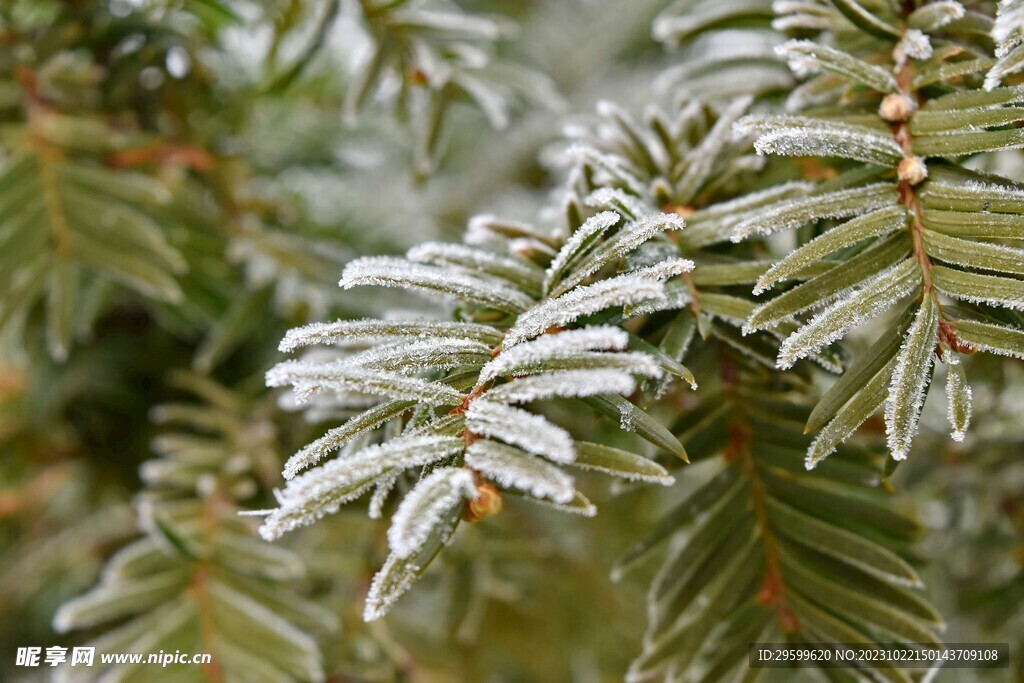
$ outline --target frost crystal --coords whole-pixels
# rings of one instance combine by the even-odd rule
[[[367,595],[363,615],[364,621],[368,622],[373,621],[385,615],[397,599],[410,589],[419,571],[418,567],[392,554],[388,558],[382,567],[374,577]]]
[[[680,230],[686,225],[680,216],[669,214],[650,214],[623,226],[616,234],[594,249],[577,264],[571,268],[571,275],[551,292],[555,296],[572,288],[594,273],[615,260],[626,256],[657,235],[667,230]]]
[[[628,342],[628,334],[619,328],[608,326],[592,326],[580,329],[563,331],[557,334],[544,335],[534,340],[522,343],[510,349],[504,349],[492,360],[484,366],[480,373],[480,382],[487,382],[497,377],[511,375],[514,370],[539,366],[546,360],[554,358],[564,358],[586,351],[622,351]]]
[[[896,204],[898,199],[896,186],[889,183],[878,183],[862,187],[785,200],[758,211],[735,226],[732,241],[738,242],[753,234],[767,235],[779,230],[795,228],[810,221],[828,218],[841,218],[853,216],[877,209]]]
[[[636,388],[636,382],[631,374],[619,370],[603,369],[577,370],[554,371],[516,379],[487,391],[483,394],[490,401],[501,403],[524,403],[556,397],[584,397],[605,394],[630,395]]]
[[[575,459],[576,454],[572,438],[564,429],[553,424],[543,417],[515,407],[493,402],[480,398],[472,402],[466,413],[466,426],[472,433],[499,439],[534,454],[543,456],[560,463],[569,463]]]
[[[333,323],[314,323],[289,330],[278,347],[281,352],[289,352],[301,347],[322,344],[329,344],[340,347],[366,346],[400,339],[435,338],[452,338],[469,339],[493,346],[501,341],[501,335],[491,327],[474,323],[419,320],[392,321],[388,320],[367,319],[354,321],[337,321]]]
[[[371,409],[350,419],[340,426],[329,430],[325,435],[305,446],[290,458],[284,466],[283,475],[285,479],[291,479],[301,470],[315,463],[333,451],[347,444],[353,439],[366,433],[394,417],[408,407],[409,403],[394,401]]]
[[[296,397],[300,402],[308,399],[317,392],[327,389],[344,392],[349,391],[425,402],[434,405],[460,405],[464,395],[447,385],[391,373],[374,371],[350,366],[347,361],[336,361],[332,363],[317,363],[308,361],[294,360],[281,362],[266,373],[266,382],[268,387],[279,387],[292,385]]]
[[[521,490],[536,498],[546,498],[558,503],[568,503],[575,497],[574,479],[552,464],[512,447],[486,440],[478,440],[468,447],[465,463],[502,487]]]
[[[552,261],[546,272],[545,287],[548,287],[555,277],[564,270],[569,263],[578,253],[583,245],[594,236],[599,235],[620,221],[620,215],[611,211],[603,211],[588,218],[569,238]]]
[[[859,325],[889,308],[919,285],[921,276],[916,263],[910,258],[873,277],[849,294],[813,317],[804,327],[790,335],[781,346],[777,363],[779,369],[788,369],[798,360],[818,351],[825,346],[840,338],[850,329]]]
[[[412,342],[381,345],[338,362],[338,364],[374,370],[403,373],[414,373],[434,369],[449,369],[466,365],[476,365],[486,361],[490,356],[490,347],[477,341],[446,338],[411,341]]]
[[[400,558],[409,558],[421,548],[437,525],[453,509],[467,499],[475,499],[477,494],[472,472],[463,468],[445,467],[435,470],[421,481],[406,495],[392,519],[388,534],[388,541],[394,555]]]
[[[650,280],[628,275],[623,275],[589,285],[578,287],[556,298],[544,301],[519,316],[515,324],[506,335],[503,347],[507,348],[540,335],[550,328],[564,326],[583,316],[590,315],[608,308],[627,305],[664,297],[664,290],[661,284]]]
[[[933,50],[929,36],[917,29],[908,29],[903,35],[903,37],[894,49],[894,59],[898,64],[904,62],[908,59],[924,60],[932,56]]]
[[[972,389],[966,382],[965,373],[957,355],[953,352],[947,350],[944,354],[948,357],[947,364],[946,393],[947,399],[947,418],[952,428],[951,437],[954,441],[960,442],[964,440],[966,431],[969,425],[972,413]]]
[[[406,256],[411,262],[442,265],[447,264],[475,269],[512,280],[521,279],[529,281],[538,277],[539,269],[529,262],[505,256],[460,244],[428,242],[414,247],[408,251]]]
[[[637,218],[649,212],[648,208],[638,201],[636,197],[616,188],[606,187],[600,187],[585,198],[584,203],[589,207],[601,209],[614,209],[620,211],[630,218]],[[644,195],[644,191],[638,194]]]
[[[927,387],[931,378],[938,325],[937,305],[932,297],[925,295],[898,353],[885,405],[885,418],[887,443],[893,458],[899,461],[906,458],[915,435]]]
[[[348,457],[331,461],[289,481],[284,490],[276,492],[279,507],[271,512],[260,528],[260,535],[266,540],[273,540],[298,527],[308,525],[326,515],[335,513],[342,504],[359,497],[385,474],[431,463],[462,452],[464,444],[460,438],[440,436],[416,436],[412,437],[398,437],[380,445],[370,446]]]
[[[415,263],[402,258],[376,256],[357,259],[346,266],[339,284],[345,289],[363,285],[398,287],[438,294],[457,299],[476,303],[511,313],[516,313],[529,307],[534,301],[518,290],[499,281],[475,276],[445,268]]]

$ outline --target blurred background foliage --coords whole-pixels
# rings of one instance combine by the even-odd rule
[[[324,429],[278,407],[262,382],[284,330],[303,322],[371,314],[409,304],[397,295],[346,295],[336,285],[343,264],[358,254],[397,253],[427,239],[456,238],[476,211],[532,220],[563,176],[555,160],[567,121],[580,123],[568,137],[583,135],[597,99],[610,98],[638,114],[651,101],[670,108],[694,96],[783,95],[794,81],[775,54],[770,4],[637,0],[436,0],[1,0],[0,5],[0,627],[0,680],[36,680],[49,672],[14,667],[17,646],[75,645],[117,632],[126,652],[153,628],[153,614],[177,615],[171,648],[214,650],[191,607],[211,610],[224,666],[264,672],[260,679],[214,667],[177,670],[165,680],[493,681],[619,681],[641,646],[646,620],[643,595],[656,567],[649,561],[616,584],[608,578],[614,559],[693,487],[683,475],[676,487],[657,490],[592,483],[601,515],[588,521],[513,502],[500,517],[465,530],[388,620],[363,624],[361,598],[386,552],[383,523],[367,523],[360,509],[346,509],[280,544],[264,548],[238,510],[269,506],[282,460]],[[1011,456],[1024,452],[1024,380],[1020,363],[971,358],[979,423],[967,446],[947,441],[941,400],[927,403],[920,454],[897,473],[890,485],[908,491],[925,529],[919,551],[931,598],[947,618],[946,640],[1024,641],[1024,462]],[[156,575],[167,581],[160,603],[130,603],[76,623],[82,630],[58,634],[60,604],[98,584],[129,597],[131,581]],[[239,626],[262,607],[295,626],[270,657],[262,633]],[[763,178],[815,177],[814,163],[768,163]],[[203,597],[203,581],[256,596],[237,616],[228,597]],[[1022,680],[1020,670],[983,674],[960,669],[951,680]],[[1020,178],[1024,162],[1017,151],[998,156],[1001,173]],[[614,441],[612,425],[578,414],[584,428]],[[119,680],[157,680],[151,672],[125,671]],[[120,572],[100,569],[118,552]]]

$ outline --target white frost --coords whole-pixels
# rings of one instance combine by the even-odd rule
[[[585,351],[622,351],[628,342],[628,334],[623,330],[610,326],[591,326],[585,328],[544,335],[536,339],[522,343],[510,349],[504,349],[481,370],[479,382],[484,382],[509,374],[513,369],[536,365],[552,358],[562,358]]]
[[[483,394],[488,400],[500,403],[524,403],[558,397],[583,397],[606,394],[628,395],[635,391],[636,383],[632,375],[621,370],[603,369],[575,370],[553,371],[516,379],[489,390]]]
[[[917,432],[918,423],[927,387],[931,379],[938,324],[937,306],[931,296],[926,296],[914,317],[898,353],[885,403],[884,414],[888,447],[894,460],[902,460],[907,457],[914,437]]]
[[[611,211],[603,211],[588,218],[570,237],[559,251],[548,267],[545,278],[545,287],[548,287],[555,276],[562,272],[587,240],[602,233],[620,221],[620,215]]]
[[[404,320],[398,321],[371,319],[350,321],[338,321],[331,323],[316,322],[289,330],[279,345],[279,351],[289,352],[301,347],[322,344],[328,344],[342,348],[372,345],[398,339],[449,338],[472,339],[492,346],[501,341],[501,335],[494,328],[476,323],[421,320]]]
[[[789,369],[798,360],[818,351],[843,336],[848,330],[861,324],[892,306],[919,285],[921,275],[916,263],[910,258],[875,276],[813,317],[807,324],[789,336],[781,346],[777,363],[779,369]]]
[[[471,403],[466,413],[466,426],[472,433],[499,439],[534,454],[543,456],[555,462],[566,463],[572,462],[576,457],[574,443],[568,432],[540,416],[519,408],[489,401],[484,398],[478,398]]]
[[[360,497],[384,475],[394,476],[392,472],[425,465],[460,453],[465,445],[460,438],[441,436],[396,437],[384,444],[369,446],[348,457],[331,461],[290,480],[283,491],[274,491],[280,506],[268,515],[260,529],[260,535],[267,541],[273,540],[298,527],[308,525],[328,514],[336,512],[342,504]]]
[[[631,275],[622,275],[589,285],[578,287],[556,298],[547,300],[521,314],[512,328],[506,334],[504,346],[508,348],[544,333],[548,328],[565,326],[578,318],[598,312],[608,308],[633,304],[664,297],[664,289],[660,283]]]
[[[299,360],[291,360],[277,364],[266,373],[266,382],[268,387],[281,387],[291,385],[298,401],[303,403],[320,391],[328,389],[340,392],[355,392],[424,402],[433,405],[460,405],[463,397],[461,393],[446,385],[397,374],[353,367],[343,360],[325,363]]]
[[[455,507],[467,499],[476,499],[477,493],[472,473],[468,469],[450,467],[438,468],[423,479],[406,495],[392,519],[388,534],[389,547],[398,558],[409,558],[421,548],[439,522]]]
[[[479,440],[468,446],[465,463],[502,487],[517,489],[537,498],[546,498],[558,503],[567,503],[573,500],[576,492],[573,478],[554,465],[522,451],[499,443],[485,440]]]
[[[390,287],[397,287],[437,294],[452,298],[476,303],[512,313],[524,310],[532,304],[533,300],[525,294],[499,280],[471,275],[458,269],[440,267],[416,263],[400,258],[381,256],[359,258],[345,266],[339,285],[345,289],[360,286],[372,285]]]

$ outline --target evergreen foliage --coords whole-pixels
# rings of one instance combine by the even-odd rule
[[[101,652],[210,652],[210,665],[166,668],[120,663],[55,669],[56,680],[325,681],[329,680],[928,681],[1017,680],[1022,661],[988,672],[873,661],[857,668],[749,669],[748,646],[760,642],[930,645],[985,640],[1024,645],[1020,425],[1024,322],[1024,3],[892,0],[573,0],[508,4],[482,0],[77,0],[12,0],[0,13],[0,282],[1,603],[25,628],[0,630],[6,645],[91,643]],[[3,661],[0,678],[25,673]]]

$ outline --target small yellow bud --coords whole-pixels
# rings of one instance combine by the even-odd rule
[[[879,110],[879,115],[884,119],[891,122],[900,122],[908,120],[911,115],[916,111],[917,106],[913,99],[904,94],[893,93],[885,96],[880,105]]]
[[[898,174],[899,180],[909,183],[911,185],[916,185],[924,181],[927,177],[928,173],[924,160],[918,156],[904,158],[900,163],[898,169]]]
[[[477,498],[467,501],[463,516],[464,520],[472,522],[479,521],[485,518],[499,514],[503,508],[503,500],[498,490],[489,483],[481,483],[477,485]]]

